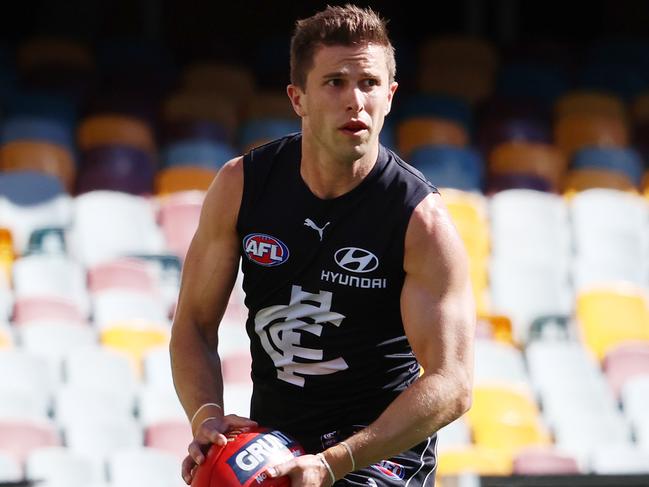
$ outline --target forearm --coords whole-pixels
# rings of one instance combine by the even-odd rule
[[[459,417],[468,409],[470,401],[470,379],[456,376],[452,378],[437,374],[425,374],[414,383],[394,400],[375,422],[346,440],[353,453],[356,469],[362,468],[391,457],[408,449],[423,441],[442,427]],[[325,455],[336,474],[336,478],[340,478],[352,470],[348,452],[342,446],[335,446],[326,451]]]
[[[174,385],[180,401],[190,421],[196,412],[203,404],[212,403],[223,405],[223,384],[220,360],[217,351],[217,344],[213,343],[201,334],[195,326],[175,327],[170,344],[171,364]],[[199,414],[206,417],[213,416],[215,407],[210,410],[202,410]],[[200,424],[202,418],[198,417],[194,420],[194,425]]]

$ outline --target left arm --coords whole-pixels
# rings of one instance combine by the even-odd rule
[[[413,350],[424,371],[423,375],[397,397],[373,423],[346,440],[354,455],[357,470],[409,449],[465,413],[470,408],[471,398],[473,361],[473,339],[476,315],[468,272],[468,260],[460,238],[439,196],[431,194],[418,205],[410,219],[405,239],[404,267],[406,274],[401,296],[401,306],[404,329]],[[278,474],[290,474],[294,487],[331,485],[329,474],[317,460],[307,455],[278,466]],[[351,471],[351,461],[345,448],[337,444],[323,453],[338,480]]]

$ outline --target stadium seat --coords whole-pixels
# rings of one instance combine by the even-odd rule
[[[106,470],[106,465],[110,455],[134,447],[140,447],[143,443],[143,430],[134,418],[114,417],[110,418],[92,419],[87,417],[70,423],[63,428],[63,435],[66,445],[70,451],[89,460],[92,465],[94,478],[104,478]]]
[[[0,420],[0,454],[10,455],[14,459],[22,466],[31,452],[40,447],[61,446],[61,438],[55,426],[50,420],[45,419],[33,420]]]
[[[513,463],[513,473],[517,475],[577,475],[581,473],[577,460],[575,457],[552,447],[529,447],[518,452],[514,458]]]
[[[429,146],[421,146],[413,150],[409,159],[409,163],[422,172],[427,179],[440,188],[452,188],[467,191],[481,192],[483,187],[484,169],[484,162],[477,151],[467,148],[439,145],[431,145]]]
[[[237,155],[235,149],[228,144],[215,142],[208,140],[187,140],[173,143],[166,147],[162,155],[163,167],[183,166],[202,167],[212,170],[217,170]]]
[[[83,388],[105,391],[114,395],[114,399],[126,404],[130,404],[131,411],[135,406],[136,395],[139,383],[127,356],[116,351],[99,346],[76,348],[67,354],[64,361],[64,375],[66,384]]]
[[[170,330],[168,325],[164,323],[147,322],[142,320],[125,320],[123,321],[117,321],[106,325],[100,332],[100,341],[102,345],[109,349],[113,349],[126,354],[129,358],[134,369],[140,377],[143,365],[142,362],[143,356],[149,349],[161,346],[168,346],[170,338]]]
[[[161,422],[170,422],[174,423],[181,422],[188,426],[188,419],[183,409],[173,385],[167,386],[163,386],[144,384],[140,389],[138,396],[137,416],[139,421],[145,428]],[[186,451],[187,442],[184,446]],[[171,375],[169,372],[170,380],[171,382]]]
[[[173,385],[171,371],[171,365],[168,347],[153,347],[145,352],[143,356],[143,382],[148,386],[164,389],[173,389]]]
[[[419,45],[419,62],[418,85],[419,91],[427,93],[440,93],[459,97],[471,103],[482,100],[492,93],[494,88],[496,71],[500,62],[498,53],[494,45],[485,39],[463,36],[440,36],[422,40]]]
[[[133,419],[134,411],[134,398],[127,395],[114,394],[112,390],[98,387],[91,387],[87,385],[69,384],[64,384],[56,390],[54,400],[53,417],[59,427],[64,428],[75,422],[100,421],[109,421],[116,418]]]
[[[17,116],[5,120],[0,127],[0,144],[16,141],[39,141],[51,143],[59,145],[74,153],[75,147],[75,142],[72,128],[61,121],[52,118],[27,116]]]
[[[431,116],[436,118],[447,119],[462,125],[468,133],[473,133],[473,120],[474,114],[471,105],[464,100],[458,97],[439,94],[413,92],[405,95],[399,94],[397,103],[392,107],[390,118],[398,121],[412,117],[424,117]]]
[[[469,426],[464,418],[459,418],[438,430],[437,435],[437,445],[438,451],[442,451],[455,448],[469,446],[471,443],[471,432]]]
[[[489,174],[515,174],[520,173],[539,177],[548,181],[549,185],[553,191],[558,191],[567,165],[566,160],[556,148],[548,144],[543,144],[520,142],[507,142],[494,147],[489,156],[488,168]]]
[[[599,189],[592,189],[575,194],[571,200],[569,207],[574,239],[575,290],[579,291],[583,286],[593,284],[602,284],[596,280],[597,274],[602,274],[606,281],[629,280],[640,286],[644,286],[649,266],[647,250],[649,243],[649,228],[646,223],[649,214],[647,205],[643,198],[615,190]],[[582,268],[595,278],[583,279],[580,273]]]
[[[72,452],[66,447],[45,447],[33,450],[26,459],[25,470],[25,477],[29,480],[36,481],[44,487],[87,487],[94,479],[92,465],[87,459]]]
[[[60,179],[52,175],[37,171],[19,171],[4,172],[0,173],[0,195],[8,200],[14,205],[33,206],[48,202],[63,194],[65,190]]]
[[[76,174],[76,165],[73,154],[68,149],[53,143],[37,141],[14,141],[0,145],[0,170],[7,171],[37,171],[57,177],[69,193],[73,189]]]
[[[23,478],[22,470],[21,466],[17,460],[7,452],[0,452],[0,482],[20,482]]]
[[[511,98],[528,98],[535,99],[547,104],[552,104],[568,90],[569,85],[568,76],[558,66],[535,61],[531,56],[524,61],[511,61],[503,65],[498,73],[495,90],[496,96],[505,96]]]
[[[86,287],[86,274],[84,269],[75,261],[64,255],[55,255],[42,254],[38,255],[30,255],[17,259],[13,266],[13,286],[16,299],[27,298],[50,297],[68,299],[74,303],[84,316],[88,316],[90,312],[88,293]]]
[[[649,421],[646,421],[646,406],[649,400],[649,376],[642,375],[631,378],[624,383],[621,390],[620,398],[625,416],[636,426],[645,421],[649,426]]]
[[[220,144],[230,144],[232,135],[227,127],[217,122],[206,120],[178,120],[174,121],[166,121],[163,125],[162,129],[163,133],[162,139],[165,146],[170,145],[175,143],[192,141],[201,142],[205,141]]]
[[[205,193],[196,191],[197,192],[174,193],[180,197],[173,198],[173,194],[163,199],[160,204],[159,217],[159,222],[166,241],[167,248],[183,260],[185,257],[198,226],[201,211]]]
[[[494,148],[501,144],[508,143],[518,143],[548,145],[552,143],[552,133],[549,123],[539,118],[515,118],[510,118],[487,120],[483,121],[477,133],[477,144],[485,159],[489,159],[491,153]]]
[[[571,232],[568,207],[564,199],[557,195],[530,190],[507,190],[496,193],[489,199],[488,209],[491,240],[491,257],[505,261],[522,260],[534,262],[541,261],[552,266],[560,272],[567,272],[572,250]]]
[[[197,92],[184,90],[172,94],[165,99],[162,106],[162,115],[164,123],[189,122],[210,122],[218,124],[225,128],[227,136],[225,142],[234,143],[235,136],[239,121],[239,107],[237,101],[222,93],[211,93]]]
[[[616,172],[628,178],[637,189],[641,186],[644,169],[644,165],[639,153],[634,148],[612,148],[586,147],[576,152],[571,164],[571,169],[601,169]]]
[[[132,147],[155,156],[156,146],[152,129],[144,122],[138,118],[121,115],[105,114],[97,114],[86,117],[79,122],[77,136],[79,150],[85,151],[99,147],[116,145]]]
[[[98,190],[117,191],[137,195],[147,196],[153,194],[154,186],[153,186],[156,169],[156,162],[152,155],[137,147],[126,145],[110,144],[112,145],[97,146],[84,150],[81,157],[81,163],[76,180],[75,191],[76,195]]]
[[[11,232],[12,243],[15,254],[24,256],[29,246],[29,241],[33,233],[46,228],[56,227],[60,228],[67,227],[72,224],[72,199],[66,194],[62,194],[45,202],[32,205],[15,204],[10,201],[0,197],[0,205],[2,209],[0,220],[0,226],[7,228]],[[24,188],[25,193],[31,190]]]
[[[174,455],[157,449],[146,447],[128,448],[114,452],[108,459],[108,473],[112,487],[131,487],[135,485],[150,485],[174,487],[180,487],[184,484],[180,475],[181,460]]]
[[[606,354],[603,361],[603,370],[611,388],[617,397],[620,397],[623,388],[626,383],[636,377],[649,376],[649,340],[643,341],[622,343],[614,348],[610,349]]]
[[[482,476],[499,476],[510,475],[512,472],[513,461],[510,453],[501,449],[496,449],[475,445],[469,445],[467,446],[447,449],[440,452],[439,456],[437,473],[443,480],[445,476],[454,476],[466,473],[471,473],[478,474]]]
[[[133,257],[122,257],[96,264],[88,268],[87,275],[88,291],[92,294],[110,290],[127,290],[155,294],[159,292],[157,271],[152,264]]]
[[[39,68],[65,67],[89,70],[94,67],[94,61],[89,47],[77,41],[61,37],[47,36],[39,36],[37,37],[31,37],[23,41],[18,47],[16,54],[16,60],[19,69],[24,72]]]
[[[571,199],[576,193],[592,189],[603,189],[614,190],[634,194],[638,194],[638,186],[627,176],[615,170],[594,168],[582,168],[580,169],[570,169],[567,171],[563,181],[562,191],[567,200]]]
[[[13,311],[13,293],[11,287],[11,280],[13,260],[13,251],[11,242],[2,242],[2,229],[0,229],[0,323],[8,323]]]
[[[77,303],[70,298],[58,297],[46,297],[35,296],[16,299],[14,304],[13,319],[15,325],[24,325],[30,322],[47,320],[64,321],[74,323],[84,323],[87,317],[77,304]]]
[[[46,360],[51,382],[56,387],[63,382],[63,360],[66,354],[79,347],[91,346],[99,343],[96,329],[84,322],[59,321],[51,320],[29,321],[16,328],[16,337],[21,349]]]
[[[411,117],[401,121],[395,126],[397,147],[402,157],[408,160],[415,149],[423,146],[432,145],[447,145],[459,147],[465,147],[469,142],[469,135],[466,131],[463,126],[458,123],[445,119],[430,117]]]
[[[576,318],[586,346],[601,360],[614,348],[628,341],[637,340],[645,341],[649,340],[649,310],[644,293],[633,286],[625,286],[620,284],[616,286],[600,287],[579,292],[576,305]]]
[[[51,376],[45,359],[18,348],[16,349],[0,349],[0,382],[5,393],[15,389],[24,397],[31,397],[31,403],[26,415],[41,417],[48,414],[54,385],[51,381]]]
[[[217,173],[216,170],[201,167],[183,166],[175,166],[162,169],[156,174],[155,185],[155,193],[158,195],[164,195],[177,192],[192,191],[207,191]]]
[[[239,146],[244,153],[253,148],[289,134],[301,131],[301,124],[299,119],[293,117],[289,118],[250,118],[242,122],[239,131]]]
[[[251,370],[252,362],[249,350],[233,350],[228,352],[224,350],[222,358],[222,370],[224,383],[252,383],[251,376]]]
[[[169,310],[159,295],[148,292],[144,292],[125,289],[114,289],[95,293],[92,297],[94,316],[94,324],[100,332],[109,327],[124,322],[139,322],[143,324],[168,325],[169,321]]]
[[[0,321],[0,349],[13,348],[14,344],[13,330],[9,323]],[[0,310],[0,314],[4,311]],[[1,292],[5,292],[4,290]]]
[[[195,61],[184,67],[180,76],[180,81],[181,85],[185,90],[193,92],[199,92],[226,93],[241,102],[253,96],[255,88],[255,80],[252,72],[246,66],[210,61]]]
[[[252,384],[244,383],[229,383],[224,385],[224,407],[227,414],[235,414],[244,417],[250,417],[250,408],[252,393]]]
[[[643,451],[640,447],[633,445],[606,445],[605,443],[597,446],[591,456],[590,461],[591,469],[595,474],[604,475],[630,475],[649,474],[649,451]]]
[[[554,103],[555,112],[555,116],[559,118],[572,115],[592,115],[615,118],[625,120],[627,116],[625,104],[624,100],[612,93],[601,92],[593,90],[574,90],[565,93]]]
[[[68,240],[70,255],[87,267],[103,261],[126,255],[143,254],[159,254],[163,249],[163,239],[155,220],[155,213],[152,203],[142,197],[111,191],[93,191],[76,197],[74,201],[74,223],[68,235]]]
[[[571,158],[577,150],[590,146],[611,147],[628,147],[630,140],[630,135],[627,126],[623,120],[597,115],[566,115],[557,120],[555,124],[554,137],[555,142],[567,158]]]
[[[188,420],[184,419],[162,421],[151,424],[146,428],[144,442],[145,446],[169,453],[182,460],[187,456],[187,446],[192,442],[193,438],[191,427]]]
[[[523,354],[521,350],[511,345],[485,339],[477,339],[475,342],[475,369],[474,382],[476,386],[488,385],[494,383],[499,383],[517,387],[527,388],[531,388],[530,379],[528,376]]]
[[[492,196],[501,191],[515,189],[524,189],[545,192],[553,192],[554,190],[551,184],[547,179],[534,175],[522,173],[489,173],[487,177],[486,188],[485,192],[487,196]]]
[[[46,90],[32,90],[21,88],[18,92],[14,92],[10,98],[5,101],[4,112],[8,118],[22,116],[28,116],[49,118],[61,121],[67,125],[72,127],[76,125],[77,121],[77,103],[72,97],[64,95],[60,92],[50,92]]]
[[[291,103],[286,94],[284,89],[277,90],[264,88],[255,92],[253,96],[248,99],[243,108],[243,116],[240,123],[251,120],[269,119],[276,120],[287,120],[294,119],[299,122],[299,118],[295,112]]]

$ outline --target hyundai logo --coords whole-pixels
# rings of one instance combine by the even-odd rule
[[[338,250],[334,256],[336,263],[342,268],[348,271],[360,273],[366,273],[375,270],[379,264],[378,258],[372,253],[366,250],[354,247],[346,247]]]

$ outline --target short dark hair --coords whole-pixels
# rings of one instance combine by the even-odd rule
[[[389,38],[386,25],[387,21],[382,18],[369,7],[364,9],[348,4],[344,6],[330,6],[310,17],[297,21],[294,34],[291,40],[290,69],[291,83],[303,89],[305,88],[307,73],[313,66],[313,59],[317,48],[321,45],[329,46],[334,45],[352,46],[361,43],[375,43],[385,48],[390,82],[394,81],[396,70],[394,50]]]

